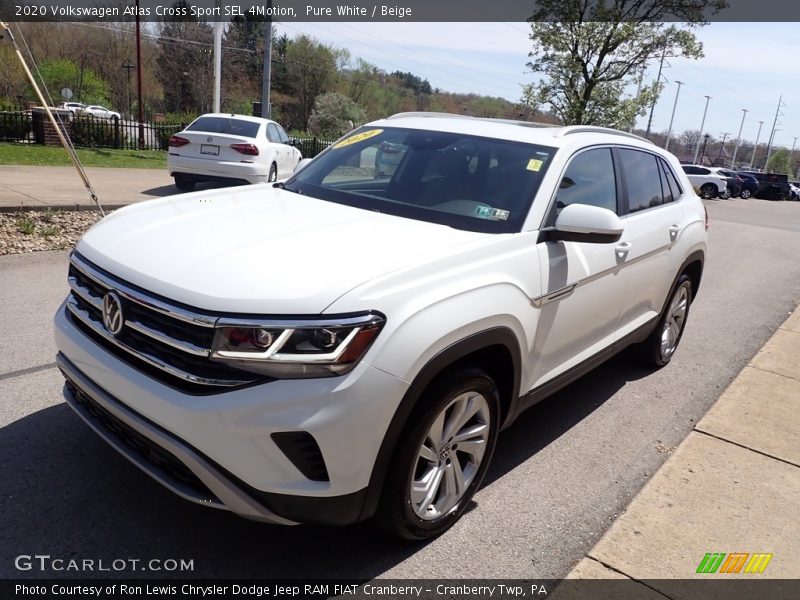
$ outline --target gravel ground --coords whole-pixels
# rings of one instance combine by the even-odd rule
[[[95,211],[19,211],[8,213],[0,213],[0,255],[15,254],[47,250],[62,250],[71,248],[93,224],[100,220],[100,214]]]

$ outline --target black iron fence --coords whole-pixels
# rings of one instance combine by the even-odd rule
[[[108,119],[84,113],[75,115],[65,110],[54,111],[58,122],[76,147],[141,150],[168,150],[168,139],[174,134],[184,129],[187,123],[140,122],[113,117]],[[0,111],[0,141],[44,145],[59,145],[58,138],[43,109],[35,109],[31,111]],[[308,137],[294,137],[295,144],[305,158],[313,158],[336,140],[310,136]]]

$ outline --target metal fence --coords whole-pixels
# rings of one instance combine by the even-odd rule
[[[160,150],[167,150],[170,136],[184,129],[188,123],[166,123],[144,122],[140,124],[136,121],[116,118],[106,119],[87,114],[73,115],[67,111],[56,111],[57,119],[76,147],[93,148]],[[33,144],[58,143],[57,138],[47,117],[42,109],[31,111],[0,111],[0,141]],[[310,136],[308,137],[295,137],[297,147],[305,158],[313,158],[336,140]]]

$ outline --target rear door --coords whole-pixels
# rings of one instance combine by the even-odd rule
[[[677,246],[689,221],[689,215],[685,214],[679,200],[683,192],[671,168],[663,158],[644,150],[618,147],[615,151],[621,169],[624,205],[622,217],[624,230],[618,254],[625,288],[619,321],[619,338],[623,337],[649,322],[659,315],[674,278],[679,260]]]
[[[291,175],[294,166],[291,161],[292,147],[282,140],[288,141],[288,137],[283,131],[283,136],[281,136],[282,129],[276,123],[269,123],[267,127],[267,137],[270,143],[270,149],[274,151],[278,172],[278,179],[284,179]]]

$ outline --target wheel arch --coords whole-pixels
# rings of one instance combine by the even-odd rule
[[[425,391],[441,376],[463,366],[478,366],[487,370],[497,384],[501,406],[501,427],[512,418],[516,411],[521,375],[521,352],[519,343],[513,331],[506,327],[494,327],[470,335],[448,346],[432,357],[422,368],[411,383],[394,414],[375,460],[360,519],[366,519],[374,514],[378,505],[390,462],[401,435],[418,408],[422,406],[419,401]]]

